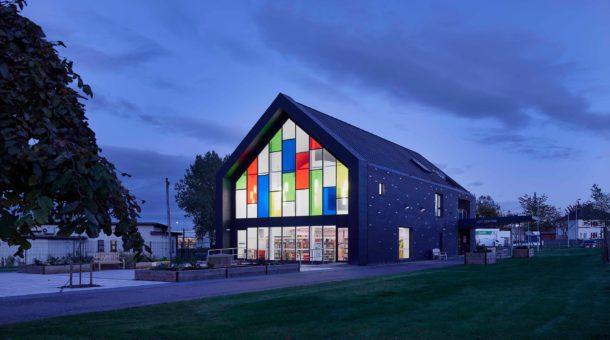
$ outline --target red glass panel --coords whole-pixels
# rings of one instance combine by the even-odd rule
[[[258,158],[256,158],[250,165],[247,170],[248,175],[256,175],[258,170]]]
[[[309,170],[309,161],[310,153],[308,152],[304,152],[300,153],[296,153],[296,170]]]
[[[257,203],[257,175],[248,175],[247,182],[247,203],[249,204],[253,204]]]
[[[310,138],[310,148],[311,150],[316,149],[321,149],[322,147],[318,142],[311,137]]]

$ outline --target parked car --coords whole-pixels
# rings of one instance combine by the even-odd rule
[[[595,248],[597,244],[596,243],[594,240],[586,240],[582,242],[581,247],[586,248]]]

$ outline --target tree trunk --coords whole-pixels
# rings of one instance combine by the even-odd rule
[[[603,246],[602,253],[602,262],[605,263],[609,263],[610,260],[609,255],[609,244],[610,240],[608,238],[608,220],[604,225],[602,233],[602,242]]]

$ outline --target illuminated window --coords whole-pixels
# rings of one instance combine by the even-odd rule
[[[279,130],[275,132],[270,141],[235,182],[235,217],[239,219],[246,218],[263,218],[289,216],[311,216],[348,214],[348,169],[328,150],[292,121],[288,119]]]
[[[435,216],[437,217],[441,217],[443,214],[443,195],[438,193],[436,193],[435,196]]]
[[[378,194],[381,195],[385,195],[385,183],[381,182],[380,182],[378,186]]]
[[[117,252],[117,240],[110,240],[110,251],[113,252]]]

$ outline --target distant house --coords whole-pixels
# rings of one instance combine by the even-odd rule
[[[430,258],[431,250],[438,247],[453,257],[468,243],[470,232],[458,230],[458,220],[474,215],[474,196],[431,162],[418,153],[295,101],[286,95],[280,94],[245,137],[217,174],[216,225],[216,248],[237,249],[240,257],[278,261],[327,262],[346,262],[360,265]],[[436,142],[431,135],[430,143]]]
[[[596,210],[590,205],[583,205],[581,208],[565,216],[560,220],[562,227],[558,228],[557,233],[557,239],[566,239],[566,232],[570,240],[594,240],[602,238],[602,229],[605,225],[604,220],[610,220],[610,214]]]
[[[37,259],[42,261],[46,260],[49,256],[58,257],[71,256],[82,254],[85,256],[92,256],[98,252],[123,252],[121,238],[113,235],[109,236],[101,232],[98,238],[89,238],[85,235],[74,234],[69,236],[61,236],[57,235],[58,229],[57,225],[51,224],[49,225],[44,225],[36,230],[33,237],[29,238],[32,247],[25,251],[25,255],[21,262],[28,264],[32,264]],[[170,251],[170,241],[168,238],[168,228],[165,224],[140,222],[138,228],[144,240],[145,244],[151,248],[151,254],[144,253],[155,258],[165,258],[169,257]],[[5,259],[13,255],[17,250],[16,246],[10,247],[4,242],[0,242],[0,259]],[[171,232],[171,253],[175,255],[177,244],[177,239],[181,233],[177,232]]]

